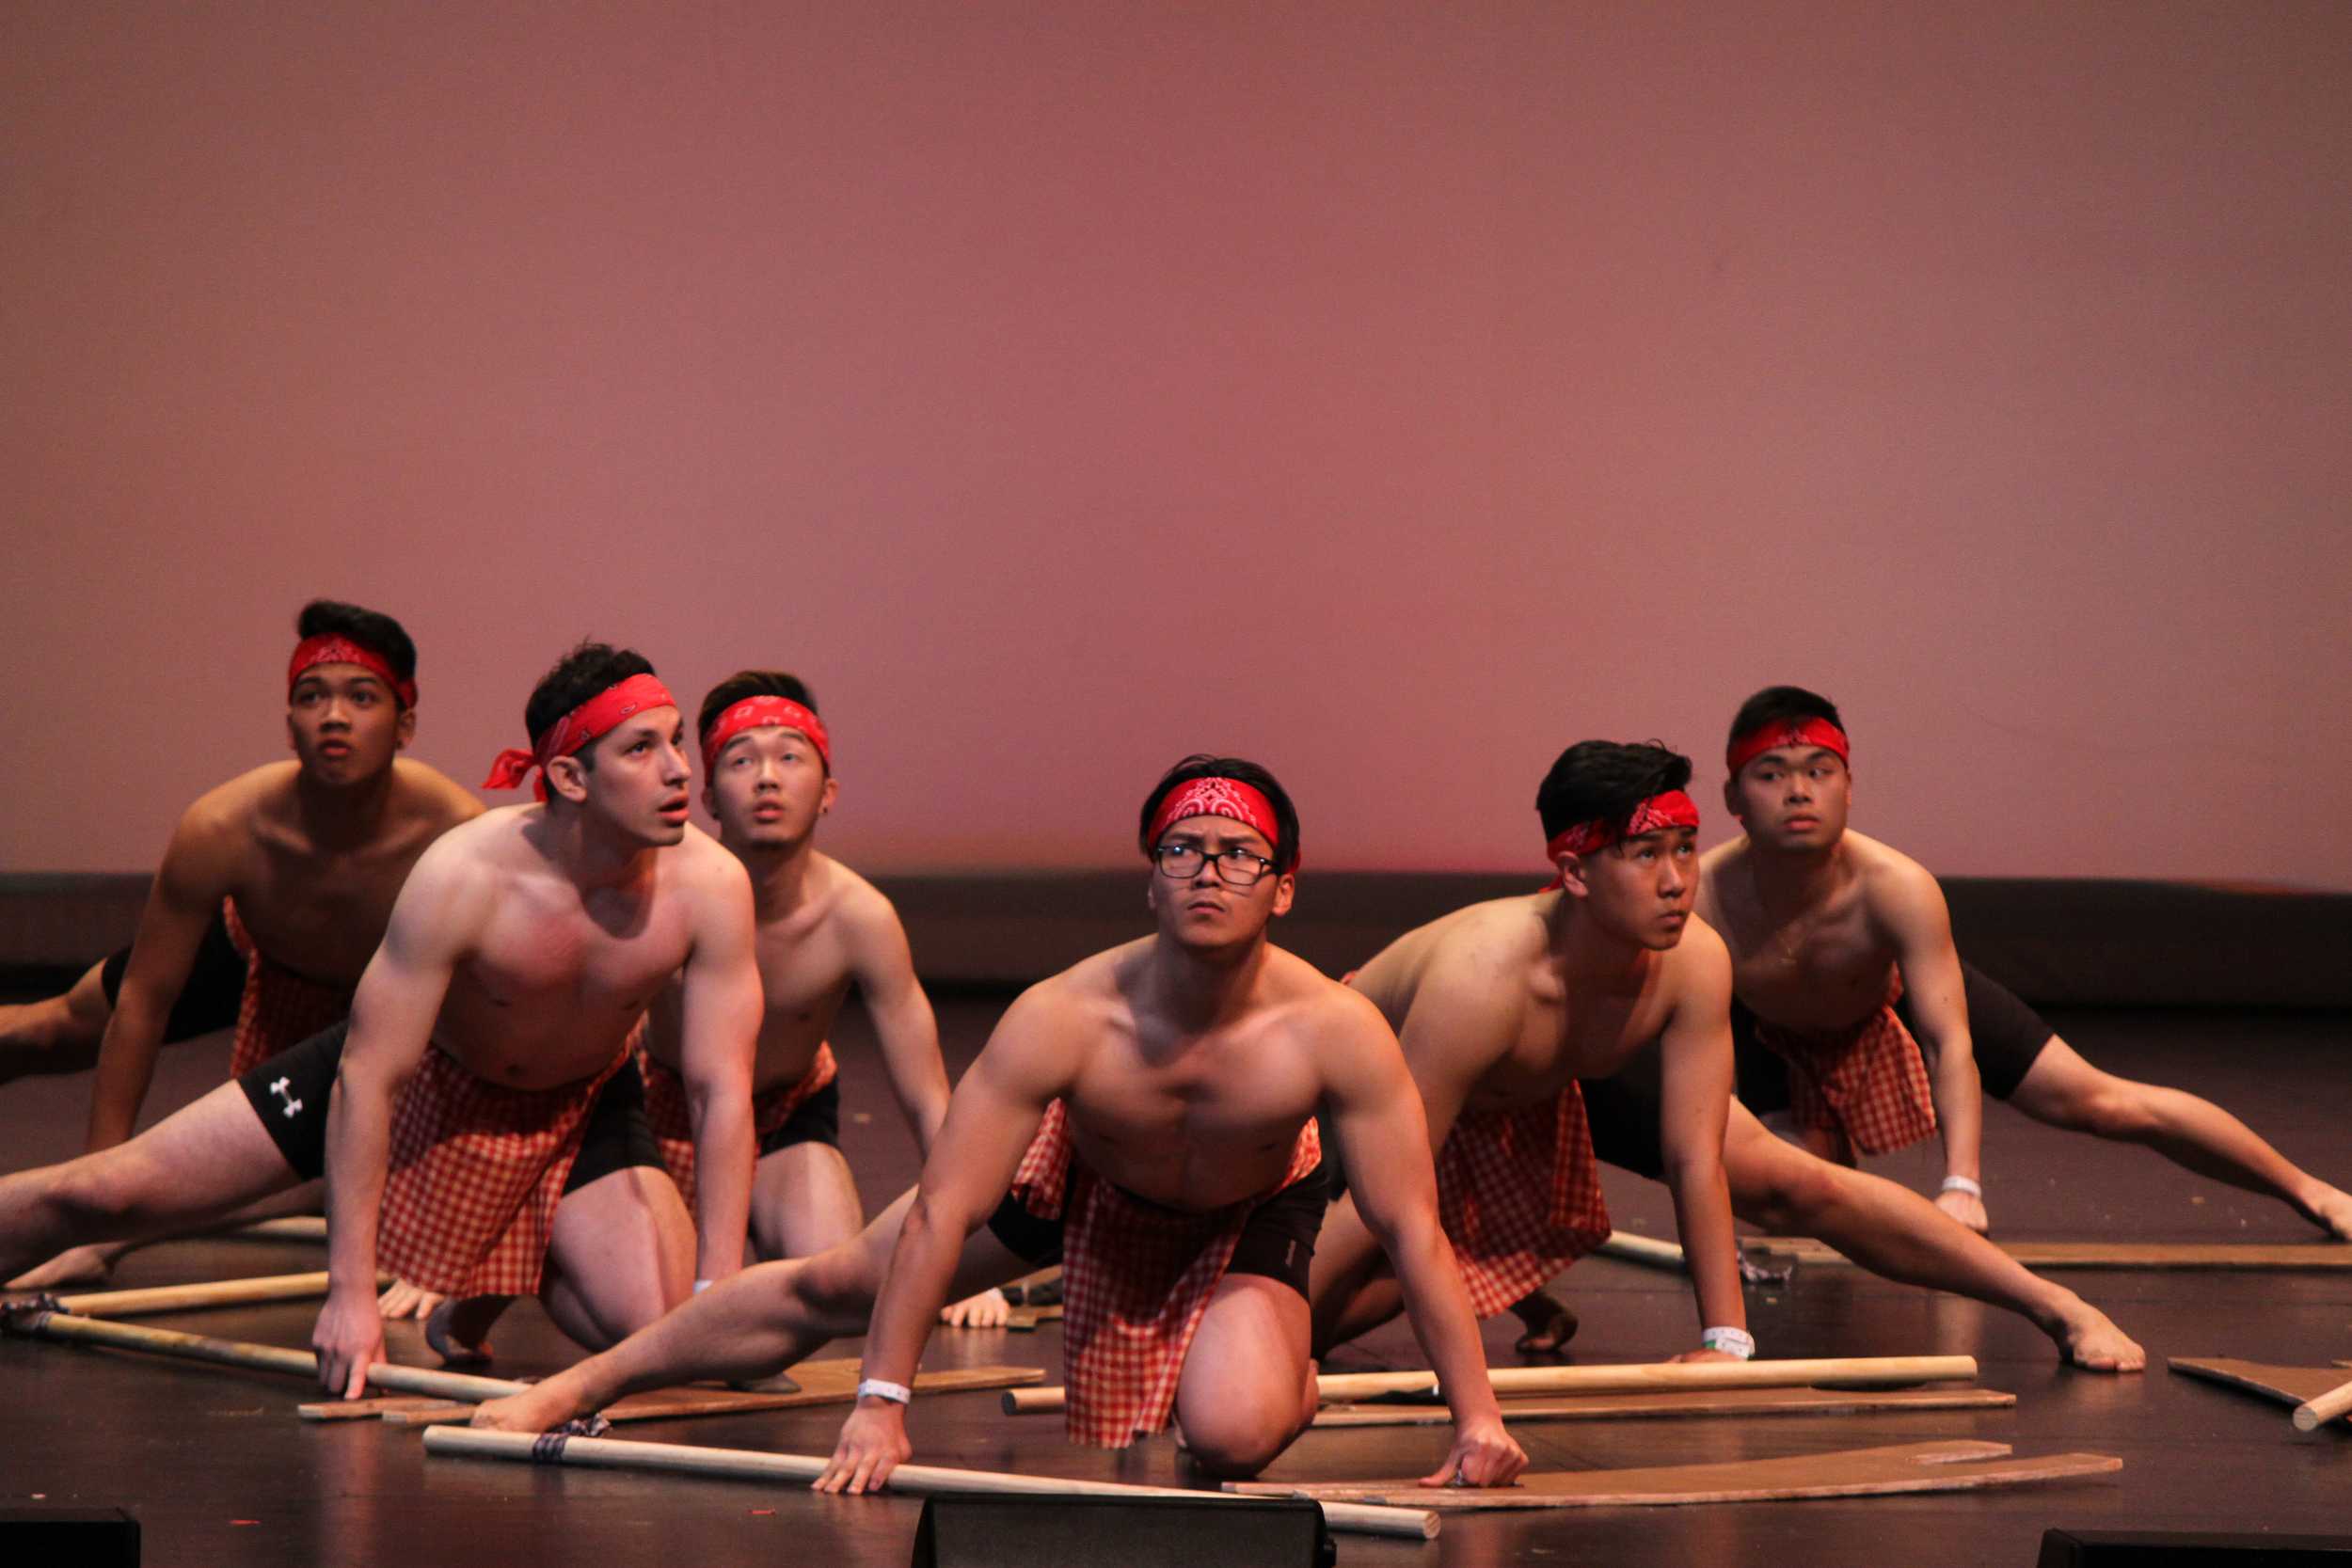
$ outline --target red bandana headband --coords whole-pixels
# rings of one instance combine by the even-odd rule
[[[1154,815],[1145,837],[1144,847],[1147,856],[1171,824],[1193,816],[1213,816],[1238,821],[1260,832],[1279,852],[1281,845],[1273,804],[1262,791],[1241,780],[1211,775],[1188,781],[1167,796]]]
[[[1844,732],[1827,720],[1812,716],[1800,721],[1772,721],[1733,738],[1726,752],[1727,774],[1736,779],[1744,766],[1766,751],[1788,747],[1820,748],[1833,752],[1843,761],[1850,761],[1850,740]]]
[[[783,727],[800,732],[814,746],[830,772],[831,761],[829,735],[818,715],[805,705],[783,697],[765,695],[743,699],[728,707],[716,718],[702,740],[706,775],[714,774],[719,754],[732,738],[749,730],[766,727]]]
[[[1696,829],[1700,822],[1699,812],[1688,794],[1677,789],[1649,798],[1637,806],[1622,834],[1599,818],[1572,825],[1552,837],[1546,846],[1547,858],[1556,862],[1563,853],[1587,856],[1622,839],[1676,828]],[[1550,887],[1562,886],[1562,879],[1556,877]]]
[[[506,749],[500,753],[482,787],[493,789],[517,788],[534,768],[542,771],[534,790],[542,802],[548,798],[543,770],[551,760],[577,752],[638,712],[675,704],[675,698],[655,675],[642,673],[623,680],[579,705],[548,728],[532,750]]]
[[[389,661],[373,650],[363,646],[340,634],[326,633],[301,640],[293,654],[288,670],[289,695],[303,673],[315,666],[333,663],[357,665],[377,677],[391,691],[403,708],[413,708],[418,701],[415,681],[397,679]]]

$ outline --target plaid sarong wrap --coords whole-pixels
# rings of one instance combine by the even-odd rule
[[[1165,1428],[1173,1410],[1184,1357],[1253,1208],[1263,1197],[1196,1214],[1164,1208],[1128,1195],[1075,1160],[1064,1101],[1052,1102],[1010,1184],[1012,1196],[1041,1219],[1062,1218],[1066,1430],[1071,1442],[1119,1449]],[[1313,1171],[1323,1158],[1317,1125],[1311,1117],[1300,1130],[1286,1172],[1268,1197]]]
[[[1903,989],[1899,972],[1891,976],[1886,999],[1871,1015],[1845,1029],[1827,1033],[1801,1032],[1756,1018],[1756,1040],[1788,1061],[1790,1114],[1801,1126],[1831,1133],[1839,1159],[1852,1164],[1856,1153],[1878,1155],[1905,1148],[1928,1138],[1938,1127],[1928,1071],[1919,1047],[1894,1009]]]
[[[233,1078],[344,1019],[351,1010],[355,988],[332,986],[302,976],[277,964],[262,954],[239,917],[233,899],[223,899],[222,914],[231,943],[246,962],[246,976],[235,1026],[230,1075]]]
[[[1607,1240],[1611,1228],[1581,1088],[1572,1081],[1554,1097],[1515,1110],[1470,1113],[1458,1117],[1435,1162],[1440,1222],[1453,1248],[1474,1314],[1482,1319],[1505,1309]]]
[[[627,1048],[595,1076],[548,1089],[513,1089],[486,1082],[437,1049],[427,1048],[422,1067],[395,1102],[378,1237],[379,1265],[405,1281],[453,1296],[532,1294],[538,1290],[553,1219],[598,1092],[613,1074],[633,1065]]]
[[[636,1059],[644,1083],[646,1114],[664,1163],[691,1212],[695,1200],[696,1152],[693,1139],[691,1102],[683,1078],[643,1048],[642,1035]],[[798,1081],[756,1092],[753,1100],[755,1162],[757,1143],[784,1125],[799,1107],[835,1080],[838,1063],[828,1043],[821,1043],[806,1074]]]

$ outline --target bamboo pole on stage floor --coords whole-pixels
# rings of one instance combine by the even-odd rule
[[[1979,1369],[1973,1356],[1950,1355],[1855,1358],[1822,1358],[1710,1363],[1653,1363],[1620,1365],[1491,1369],[1488,1376],[1497,1394],[1619,1393],[1668,1389],[1802,1386],[1826,1385],[1848,1386],[1898,1386],[1930,1382],[1974,1379]],[[1350,1400],[1393,1394],[1435,1394],[1438,1385],[1432,1370],[1324,1375],[1317,1380],[1323,1401]],[[1006,1390],[1001,1402],[1006,1414],[1036,1414],[1064,1409],[1065,1390],[1060,1386]]]
[[[456,1426],[428,1428],[423,1440],[428,1454],[659,1471],[731,1479],[809,1482],[829,1465],[830,1458],[695,1446],[497,1432]],[[959,1494],[1159,1497],[1215,1500],[1232,1494],[902,1464],[891,1474],[887,1490],[909,1495]],[[1326,1503],[1325,1517],[1334,1530],[1421,1540],[1434,1539],[1439,1528],[1436,1513],[1423,1510]]]
[[[2306,1432],[2313,1431],[2327,1422],[2352,1412],[2352,1381],[2347,1381],[2335,1388],[2313,1398],[2296,1407],[2292,1415],[2292,1423],[2296,1430]]]
[[[329,1274],[324,1272],[255,1277],[171,1286],[129,1289],[60,1295],[58,1308],[76,1317],[107,1319],[211,1307],[321,1298],[328,1291]],[[380,1284],[389,1284],[389,1275],[379,1275]]]
[[[66,1341],[92,1344],[317,1379],[317,1359],[314,1353],[47,1311],[20,1314],[8,1321],[9,1331]],[[370,1369],[368,1382],[380,1389],[470,1402],[500,1398],[525,1390],[523,1383],[380,1362]]]

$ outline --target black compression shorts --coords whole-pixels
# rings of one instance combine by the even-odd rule
[[[216,909],[202,937],[188,974],[167,1019],[162,1042],[171,1044],[230,1027],[236,1025],[247,973],[246,961],[231,942],[222,913]],[[116,1006],[133,949],[127,946],[109,956],[101,965],[101,983],[110,1010]]]
[[[1984,1093],[2004,1101],[2011,1097],[2055,1033],[2050,1025],[2011,991],[1963,959],[1961,963],[1964,1002],[1974,1053]],[[1732,1011],[1737,1068],[1736,1092],[1742,1102],[1760,1116],[1788,1108],[1786,1060],[1760,1044],[1755,1037],[1756,1015],[1735,1001]],[[1916,1035],[1920,1029],[1908,990],[1894,1008],[1906,1028]]]
[[[1311,1260],[1330,1197],[1325,1164],[1320,1164],[1258,1206],[1248,1216],[1226,1271],[1228,1275],[1250,1275],[1272,1278],[1307,1296]],[[1062,1221],[1041,1219],[1009,1193],[987,1222],[990,1229],[1009,1249],[1035,1268],[1048,1267],[1062,1262]],[[1166,1207],[1129,1193],[1129,1200],[1153,1208]]]
[[[248,1070],[236,1081],[290,1167],[304,1180],[324,1176],[328,1103],[350,1024],[346,1019]],[[566,1195],[605,1175],[637,1164],[665,1170],[644,1111],[643,1084],[632,1059],[608,1080],[590,1111],[582,1144],[564,1188]]]

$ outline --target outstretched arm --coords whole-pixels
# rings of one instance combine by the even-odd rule
[[[1950,929],[1947,908],[1939,886],[1924,868],[1903,864],[1887,873],[1883,894],[1873,893],[1877,913],[1894,939],[1903,986],[1931,1074],[1931,1088],[1945,1148],[1947,1186],[1935,1201],[1952,1217],[1982,1233],[1990,1224],[1980,1191],[1981,1086],[1970,1033],[1962,971]]]
[[[676,985],[680,1044],[678,1065],[690,1109],[696,1156],[697,1280],[717,1281],[741,1270],[756,1150],[751,1100],[763,992],[756,963],[753,900],[747,878],[732,856],[714,848],[707,860],[707,884],[694,888],[694,944]]]
[[[418,1070],[458,958],[470,945],[488,910],[489,886],[462,857],[445,852],[445,840],[421,858],[398,896],[383,942],[360,979],[330,1101],[326,1155],[329,1228],[329,1291],[313,1333],[321,1384],[349,1399],[360,1396],[370,1367],[382,1358],[382,1322],[375,1292],[379,1211],[389,1159],[391,1114],[396,1094]]]
[[[1486,1370],[1478,1329],[1452,1249],[1439,1225],[1429,1131],[1416,1084],[1376,1007],[1353,992],[1322,1047],[1327,1122],[1338,1139],[1358,1212],[1391,1261],[1413,1328],[1453,1413],[1456,1436],[1445,1465],[1423,1482],[1440,1485],[1455,1478],[1481,1486],[1507,1484],[1525,1467],[1527,1457],[1504,1429]]]
[[[144,907],[120,990],[100,1047],[85,1147],[90,1153],[125,1141],[132,1133],[150,1085],[169,1013],[186,981],[208,924],[229,892],[234,864],[233,829],[209,800],[191,808],[178,825]]]
[[[949,1099],[949,1083],[941,1052],[934,1013],[916,976],[904,929],[891,905],[877,893],[856,900],[844,924],[849,955],[860,992],[877,1031],[893,1091],[923,1154],[929,1157],[946,1116]]]
[[[1693,922],[1674,959],[1679,988],[1660,1042],[1661,1088],[1660,1134],[1665,1180],[1673,1196],[1678,1229],[1692,1281],[1702,1329],[1747,1330],[1723,1151],[1734,1073],[1730,1022],[1731,966],[1722,940],[1701,923]],[[1708,1350],[1679,1354],[1676,1360],[1730,1358],[1729,1354]]]
[[[869,1324],[862,1370],[867,1379],[911,1386],[929,1333],[949,1289],[964,1241],[1004,1196],[1046,1108],[1074,1080],[1076,1056],[1063,1040],[1050,990],[1041,986],[1018,998],[952,1096],[946,1118],[901,1227]],[[842,1430],[831,1464],[815,1483],[818,1491],[856,1493],[880,1487],[912,1450],[905,1434],[903,1405],[877,1396],[861,1397]]]

